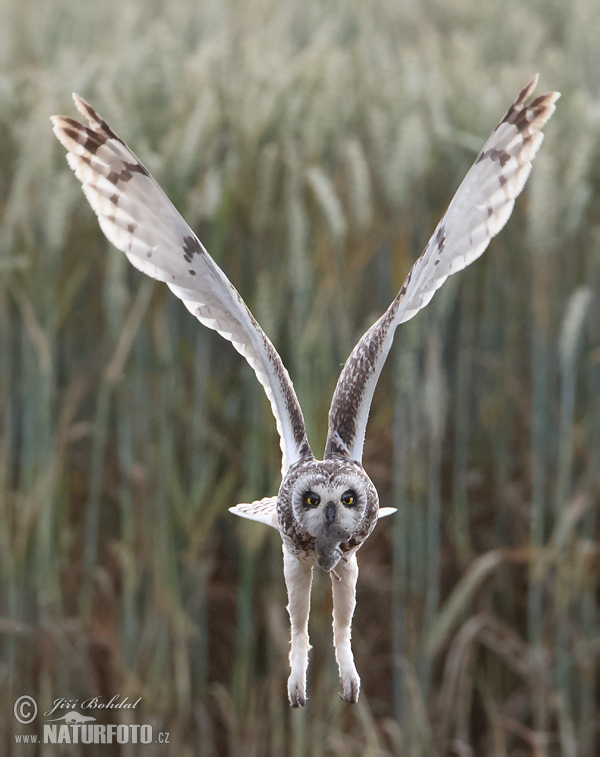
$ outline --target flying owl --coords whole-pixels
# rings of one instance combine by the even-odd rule
[[[200,322],[227,338],[252,366],[270,401],[280,437],[282,456],[282,481],[278,495],[229,508],[234,514],[275,527],[281,535],[291,630],[289,701],[294,708],[305,704],[309,645],[308,624],[313,568],[317,565],[331,574],[333,597],[333,637],[344,702],[358,701],[360,685],[351,647],[351,622],[355,607],[358,570],[356,553],[381,517],[396,511],[392,508],[380,508],[376,489],[361,464],[365,432],[373,394],[397,327],[426,306],[447,277],[476,260],[505,224],[530,173],[532,161],[543,139],[541,130],[554,111],[559,94],[552,92],[525,104],[537,84],[537,76],[523,89],[487,142],[464,179],[421,256],[414,263],[392,305],[361,338],[344,365],[332,399],[324,457],[317,461],[309,445],[302,412],[288,373],[274,347],[234,287],[137,157],[83,99],[74,93],[75,106],[90,124],[86,127],[68,116],[52,116],[55,134],[68,151],[67,158],[107,238],[141,271],[166,284]]]

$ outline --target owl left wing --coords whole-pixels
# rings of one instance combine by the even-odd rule
[[[68,151],[67,161],[82,185],[85,195],[96,214],[103,232],[112,243],[125,254],[134,266],[153,278],[165,282],[201,322],[231,342],[253,368],[270,401],[281,440],[283,475],[291,464],[306,455],[313,455],[308,444],[303,416],[290,378],[278,354],[234,287],[197,238],[148,171],[124,143],[83,99],[73,94],[76,107],[88,120],[89,128],[66,116],[52,116],[55,134]]]
[[[430,302],[435,292],[451,274],[463,269],[482,254],[491,240],[503,227],[511,214],[515,200],[523,188],[531,170],[531,163],[543,139],[542,128],[554,111],[560,93],[554,92],[538,97],[527,106],[525,102],[534,90],[538,79],[537,75],[523,90],[486,143],[459,188],[421,256],[416,260],[398,294],[386,312],[362,337],[347,360],[337,384],[329,414],[329,426],[325,457],[340,453],[361,462],[366,427],[374,390],[391,345],[396,327],[411,318]]]

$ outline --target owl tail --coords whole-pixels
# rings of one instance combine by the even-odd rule
[[[229,508],[230,512],[241,517],[260,522],[278,529],[278,522],[276,509],[277,497],[269,497],[250,503],[242,503]]]

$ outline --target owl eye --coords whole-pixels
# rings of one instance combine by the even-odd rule
[[[356,493],[352,490],[348,490],[342,495],[341,500],[342,504],[348,507],[354,506],[356,503]]]
[[[305,493],[303,499],[303,503],[304,507],[309,508],[313,508],[317,507],[320,503],[320,497],[318,494],[308,491],[310,492]]]

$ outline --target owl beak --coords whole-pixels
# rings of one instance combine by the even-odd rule
[[[329,502],[325,509],[325,522],[327,526],[328,526],[335,522],[336,518],[337,512],[336,508],[333,502]]]

